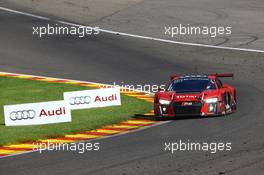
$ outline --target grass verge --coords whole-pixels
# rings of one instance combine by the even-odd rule
[[[71,133],[95,129],[101,126],[120,122],[132,117],[137,113],[145,113],[151,111],[152,105],[148,102],[124,95],[121,95],[122,102],[122,106],[118,106],[99,108],[72,111],[72,122],[68,123],[53,124],[30,126],[14,126],[6,127],[4,123],[4,115],[3,106],[5,105],[27,103],[50,101],[63,99],[63,92],[92,89],[91,88],[59,83],[55,83],[36,81],[15,78],[7,77],[0,77],[0,145],[4,145],[38,139],[56,137]]]

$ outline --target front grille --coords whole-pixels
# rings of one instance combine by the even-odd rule
[[[175,115],[200,115],[202,105],[201,102],[192,102],[192,105],[183,105],[182,106],[183,102],[175,102],[173,105],[173,107]]]

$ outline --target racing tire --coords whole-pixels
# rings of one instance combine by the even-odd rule
[[[164,120],[164,118],[160,116],[154,116],[154,120],[156,121],[160,121]]]

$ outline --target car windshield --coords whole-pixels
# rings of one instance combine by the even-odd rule
[[[214,89],[216,88],[212,80],[211,80],[207,78],[179,78],[181,79],[177,79],[172,82],[168,89],[170,91],[175,91],[178,93],[195,92],[202,92],[203,90]]]

